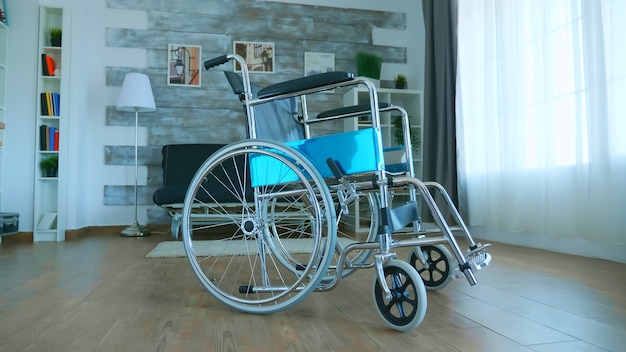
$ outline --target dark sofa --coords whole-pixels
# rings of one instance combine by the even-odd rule
[[[172,218],[172,236],[177,239],[181,220],[181,212],[186,192],[190,182],[198,169],[208,157],[224,146],[224,144],[171,144],[162,146],[163,186],[153,193],[153,203],[166,209]]]

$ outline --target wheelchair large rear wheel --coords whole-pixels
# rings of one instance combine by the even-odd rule
[[[301,301],[317,287],[327,270],[334,250],[336,234],[336,221],[332,199],[327,186],[317,170],[303,155],[293,148],[269,141],[245,140],[224,147],[208,158],[199,169],[190,183],[183,207],[183,240],[187,256],[194,272],[204,287],[221,302],[240,311],[263,314],[284,310]]]

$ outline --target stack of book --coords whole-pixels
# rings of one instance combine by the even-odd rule
[[[46,92],[48,91],[40,93],[41,115],[44,116],[59,116],[60,102],[60,94],[53,92]]]
[[[53,126],[44,125],[40,125],[40,151],[59,151],[59,129]]]

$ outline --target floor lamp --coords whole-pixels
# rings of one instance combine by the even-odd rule
[[[121,236],[130,237],[140,237],[152,235],[147,227],[139,224],[137,219],[138,197],[138,112],[151,112],[156,110],[153,94],[148,76],[144,74],[136,73],[128,73],[125,77],[123,83],[117,106],[118,110],[135,112],[135,153],[134,157],[135,167],[135,188],[134,186],[135,198],[134,223],[121,231]]]

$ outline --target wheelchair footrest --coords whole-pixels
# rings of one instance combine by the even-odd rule
[[[489,253],[483,252],[479,252],[472,256],[473,257],[468,258],[468,261],[474,272],[475,271],[479,270],[489,265],[491,261],[491,256]]]
[[[484,250],[491,245],[489,244],[481,245],[483,244],[478,244],[476,248],[466,253],[465,257],[467,261],[470,265],[474,271],[479,270],[489,265],[491,261],[491,255]]]
[[[476,248],[465,253],[464,255],[465,259],[473,272],[480,270],[490,264],[492,258],[490,254],[484,251],[491,245],[489,244],[477,244]],[[455,259],[453,267],[454,267],[453,272],[449,275],[454,279],[465,278],[465,276],[458,267],[458,263]]]

